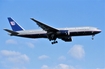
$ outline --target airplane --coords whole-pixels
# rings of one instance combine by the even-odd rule
[[[58,39],[60,39],[66,42],[71,42],[72,41],[72,37],[75,36],[85,36],[92,35],[92,40],[93,38],[96,34],[97,34],[101,32],[101,30],[97,28],[93,27],[80,27],[66,28],[54,28],[43,23],[33,18],[29,18],[32,20],[41,28],[44,30],[26,30],[20,26],[17,22],[10,17],[8,17],[8,20],[12,29],[13,30],[5,29],[4,30],[10,33],[8,34],[11,36],[16,36],[30,38],[46,38],[50,40],[48,41],[53,41],[50,43],[54,44],[59,42],[55,40]]]

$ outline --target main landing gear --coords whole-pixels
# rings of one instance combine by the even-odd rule
[[[55,40],[51,43],[54,44],[59,42]]]

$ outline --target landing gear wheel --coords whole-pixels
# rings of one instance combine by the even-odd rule
[[[58,43],[58,41],[55,41],[55,43]]]
[[[51,43],[53,44],[58,43],[58,41],[54,41],[54,42]]]
[[[51,43],[54,44],[54,42]]]

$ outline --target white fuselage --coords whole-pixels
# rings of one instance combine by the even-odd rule
[[[102,31],[94,27],[75,27],[73,28],[58,28],[59,31],[63,31],[63,32],[68,34],[68,36],[81,36],[90,35],[94,35]],[[26,37],[33,38],[47,38],[46,33],[47,35],[47,32],[43,30],[25,30],[23,31],[16,31],[19,33],[18,36]],[[65,36],[65,35],[64,34],[64,36]]]

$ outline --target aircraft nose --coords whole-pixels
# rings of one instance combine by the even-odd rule
[[[101,30],[99,29],[96,31],[99,33],[101,33]]]

